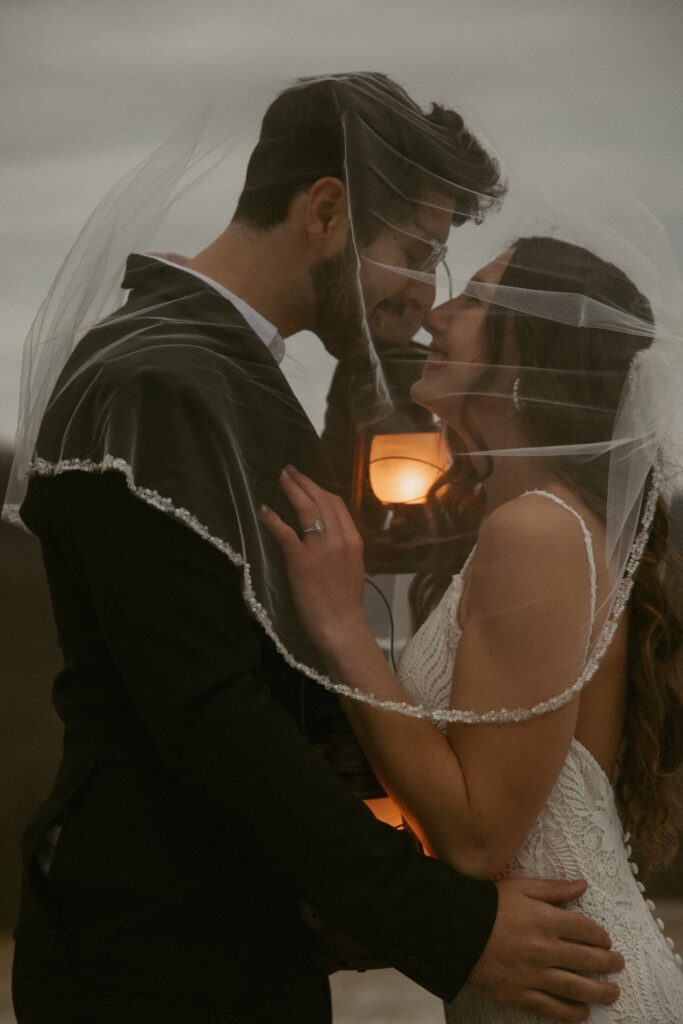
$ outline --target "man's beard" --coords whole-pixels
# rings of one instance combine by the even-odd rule
[[[338,360],[348,362],[367,353],[364,325],[364,313],[359,290],[356,252],[350,238],[345,249],[337,255],[320,261],[310,270],[315,299],[314,316],[315,330],[326,350]]]

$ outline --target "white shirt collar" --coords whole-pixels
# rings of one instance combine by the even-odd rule
[[[183,262],[184,258],[174,253],[162,255],[155,253],[145,253],[144,255],[181,270],[198,278],[209,285],[231,303],[270,351],[277,363],[280,364],[285,354],[285,343],[277,328],[245,301],[225,287],[207,276],[193,269],[186,267]]]

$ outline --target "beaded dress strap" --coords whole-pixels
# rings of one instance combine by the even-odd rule
[[[581,527],[585,544],[589,569],[591,601],[591,615],[588,645],[589,646],[594,626],[597,606],[597,577],[592,536],[581,514],[565,501],[553,493],[540,489],[525,491],[521,496],[538,495],[548,498],[571,513],[578,521]]]

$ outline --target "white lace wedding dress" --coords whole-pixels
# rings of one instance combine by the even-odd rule
[[[510,866],[508,874],[552,878],[586,878],[589,888],[576,907],[608,930],[614,946],[626,959],[626,969],[617,977],[621,992],[618,1002],[609,1008],[592,1008],[590,1024],[683,1024],[683,973],[680,956],[674,952],[671,940],[666,938],[652,902],[645,899],[643,885],[636,879],[637,868],[630,860],[629,836],[623,833],[610,780],[588,750],[574,739],[548,801]],[[399,669],[400,680],[413,699],[433,708],[449,707],[453,665],[460,634],[457,616],[462,587],[462,574],[455,576],[440,602],[404,650]],[[506,1011],[472,997],[466,989],[446,1009],[446,1020],[455,1024],[538,1024],[539,1017],[515,1011]],[[595,570],[590,534],[582,521],[592,581]],[[580,518],[576,512],[554,495],[546,495]]]

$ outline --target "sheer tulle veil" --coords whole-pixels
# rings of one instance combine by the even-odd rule
[[[600,608],[600,629],[585,624],[587,657],[576,678],[548,676],[530,707],[431,710],[411,702],[385,698],[372,679],[362,691],[331,680],[297,620],[280,555],[258,521],[259,506],[276,487],[290,435],[308,445],[321,428],[334,365],[315,339],[294,339],[280,367],[250,357],[244,321],[233,310],[222,325],[224,343],[206,344],[205,317],[170,323],[166,297],[153,295],[144,311],[147,328],[130,330],[121,282],[130,252],[197,252],[229,222],[243,187],[248,161],[255,160],[251,188],[259,190],[302,177],[296,150],[258,131],[266,107],[289,83],[274,83],[214,102],[181,126],[103,198],[65,258],[26,338],[14,462],[3,517],[20,526],[19,510],[30,478],[71,472],[120,472],[135,495],[196,532],[242,569],[244,601],[288,661],[327,688],[411,715],[466,722],[518,720],[546,712],[572,698],[592,677],[623,613],[648,536],[657,496],[668,483],[683,392],[683,290],[674,255],[660,223],[610,175],[579,164],[573,157],[515,151],[514,131],[493,133],[484,146],[497,159],[506,188],[473,186],[474,152],[464,131],[483,138],[479,125],[432,117],[379,74],[323,76],[289,85],[296,92],[322,82],[330,93],[330,117],[322,129],[293,122],[289,131],[318,161],[308,175],[337,174],[347,186],[350,227],[345,269],[356,301],[348,321],[341,398],[352,479],[336,481],[362,511],[372,505],[374,530],[383,545],[382,574],[405,575],[406,553],[449,542],[448,532],[435,538],[420,495],[404,501],[374,495],[367,461],[373,437],[441,433],[447,423],[459,444],[445,448],[439,473],[451,466],[453,481],[466,480],[470,467],[516,465],[521,486],[535,468],[544,467],[588,502],[604,523],[603,569],[610,582]],[[427,361],[426,334],[379,339],[377,299],[385,282],[403,298],[384,309],[386,321],[404,325],[410,286],[429,286],[458,331],[476,305],[486,310],[486,327],[474,354],[464,344]],[[118,331],[105,347],[88,347],[102,320]],[[408,390],[395,384],[409,378],[424,412],[412,424]],[[189,310],[196,280],[175,278]],[[391,541],[398,522],[409,523],[409,537],[399,535],[394,557]]]

